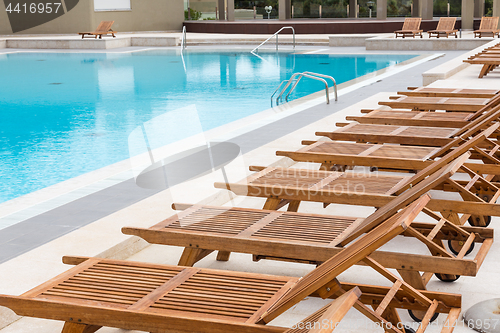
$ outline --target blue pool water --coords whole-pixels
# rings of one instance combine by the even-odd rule
[[[193,103],[196,107],[204,131],[270,108],[270,95],[282,80],[288,79],[293,72],[309,71],[331,75],[341,83],[411,58],[416,55],[331,55],[278,53],[261,53],[259,58],[247,52],[225,52],[219,53],[187,52],[182,59],[177,50],[155,50],[129,53],[88,54],[64,53],[23,53],[0,55],[0,203],[128,158],[129,154],[127,139],[132,129],[157,116]],[[298,87],[292,98],[297,98],[322,89],[321,83],[304,81]]]

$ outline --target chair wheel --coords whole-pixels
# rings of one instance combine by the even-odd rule
[[[481,227],[479,224],[480,221],[478,216],[470,216],[468,220],[468,221],[471,226],[474,226]],[[482,227],[488,227],[491,221],[491,216],[484,216],[484,217],[486,221],[486,225]]]
[[[406,325],[404,327],[404,333],[416,333],[416,331],[410,327]]]
[[[454,246],[454,244],[462,242],[460,241],[456,241],[448,240],[448,246],[451,252],[455,254],[456,256],[461,251],[461,247],[457,249]],[[473,251],[475,244],[476,243],[472,243],[467,251],[465,255],[471,254],[470,253]],[[460,247],[460,244],[459,245]]]
[[[412,310],[408,310],[408,312],[410,316],[413,320],[417,322],[421,322],[423,320],[421,319],[420,319],[413,314]],[[440,313],[434,313],[434,314],[430,320],[430,322],[432,322],[436,320],[438,318],[439,314]],[[405,329],[406,331],[406,326]]]
[[[459,279],[460,277],[460,275],[454,275],[446,274],[436,273],[434,274],[440,281],[445,282],[453,282]]]

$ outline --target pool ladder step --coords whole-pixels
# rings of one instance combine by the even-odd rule
[[[296,87],[303,77],[312,79],[323,82],[325,85],[326,103],[329,104],[330,103],[328,82],[324,79],[330,79],[333,83],[335,97],[335,101],[338,100],[336,80],[332,76],[311,72],[306,71],[301,73],[295,73],[287,80],[282,81],[276,89],[271,96],[271,107],[273,107],[273,98],[279,90],[279,93],[276,99],[276,105],[280,105],[280,101],[282,103],[287,103],[289,95],[293,92]],[[283,102],[283,95],[286,93],[285,97]]]

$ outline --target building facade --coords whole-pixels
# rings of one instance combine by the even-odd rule
[[[56,2],[33,0],[25,3],[19,0],[5,0],[0,3],[0,34],[4,35],[19,34],[62,34],[94,31],[101,21],[114,21],[113,30],[120,32],[145,31],[181,31],[184,18],[184,5],[182,0],[51,0]]]

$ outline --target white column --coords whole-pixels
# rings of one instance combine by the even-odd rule
[[[479,18],[481,18],[483,15],[484,17],[484,0],[475,0],[474,9],[474,17]]]
[[[279,0],[279,20],[284,20],[291,19],[291,0]]]
[[[500,0],[493,0],[493,5],[492,16],[495,17],[500,17]]]
[[[383,20],[387,19],[387,0],[377,0],[377,19],[379,20]]]
[[[234,0],[227,0],[227,20],[230,21],[235,21],[234,3]]]
[[[433,18],[433,0],[420,0],[421,8],[420,15],[421,13],[421,18],[424,20],[432,20]]]
[[[474,0],[462,0],[461,22],[461,26],[463,30],[471,30],[473,29],[474,7]]]
[[[225,0],[217,0],[217,4],[218,16],[219,20],[225,20]]]
[[[356,16],[356,12],[358,3],[357,0],[349,0],[349,18],[355,18]]]
[[[412,1],[413,7],[412,17],[421,17],[420,10],[420,0],[414,0]]]

